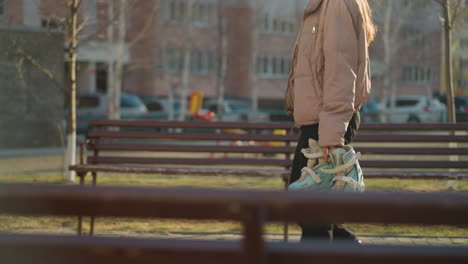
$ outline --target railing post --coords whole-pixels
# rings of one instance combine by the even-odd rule
[[[267,264],[267,257],[265,249],[265,244],[263,236],[263,224],[266,219],[266,212],[264,208],[256,206],[250,206],[242,210],[243,236],[243,249],[245,253],[245,263],[250,264]]]
[[[91,216],[90,223],[90,230],[89,235],[92,236],[93,236],[94,232],[95,217],[93,216]],[[93,187],[96,187],[97,183],[97,172],[92,172],[92,181]]]
[[[95,217],[91,215],[90,220],[90,227],[89,236],[93,236],[94,232]],[[93,171],[95,172],[92,172],[92,184],[94,188],[97,184],[97,172]],[[94,164],[96,160],[99,155],[99,151],[94,146],[93,152],[94,162],[93,162]],[[100,139],[98,138],[94,140],[93,143],[96,146],[98,144]]]
[[[449,179],[447,185],[448,190],[451,191],[456,191],[458,188],[458,183],[459,183],[457,178],[453,179]],[[453,148],[455,149],[459,148],[459,146],[458,142],[449,142],[448,145],[449,148]],[[450,155],[449,158],[450,161],[459,161],[460,159],[459,155]],[[454,136],[457,134],[455,129],[449,132],[449,135]],[[449,172],[458,171],[455,169],[449,169]],[[466,131],[463,131],[464,135],[468,135]]]
[[[288,226],[289,226],[287,221],[284,222],[284,227],[283,234],[284,242],[288,242]],[[290,179],[288,176],[287,178],[283,178],[283,179],[285,186],[285,191],[287,191],[290,183]],[[287,161],[291,161],[291,154],[290,152],[286,152],[285,154],[286,158]],[[288,148],[291,146],[291,141],[287,140],[284,145]],[[288,133],[290,136],[293,132],[294,128],[290,128],[288,132]],[[285,168],[286,170],[290,170],[291,168],[291,166],[286,166]]]
[[[82,226],[83,218],[82,216],[78,216],[78,220],[77,235],[80,236],[82,235]],[[85,172],[80,172],[76,174],[79,177],[80,181],[80,186],[84,186],[85,178],[85,177],[87,173]]]

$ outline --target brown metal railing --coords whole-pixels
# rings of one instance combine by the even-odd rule
[[[237,220],[244,225],[244,237],[241,242],[164,240],[144,240],[138,239],[63,237],[59,236],[0,236],[0,259],[11,263],[50,263],[94,263],[148,263],[156,260],[174,263],[185,263],[191,259],[190,263],[274,263],[307,263],[318,261],[322,263],[409,263],[466,263],[468,256],[467,248],[419,247],[359,247],[349,245],[305,244],[265,244],[262,232],[263,224],[268,221],[296,221],[312,223],[348,222],[361,223],[375,222],[417,224],[445,224],[468,225],[468,195],[462,194],[366,193],[362,194],[326,193],[247,191],[195,189],[178,188],[172,189],[150,188],[58,186],[49,185],[0,185],[0,214],[69,216],[82,215],[105,217],[126,217]]]

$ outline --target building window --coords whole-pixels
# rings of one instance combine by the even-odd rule
[[[191,73],[196,74],[207,75],[213,73],[215,70],[215,63],[213,53],[210,51],[193,50],[191,53],[191,66],[190,64]]]
[[[285,18],[273,17],[269,14],[265,14],[259,26],[261,32],[264,33],[286,34],[294,34],[296,29],[296,24],[294,18]]]
[[[460,89],[464,89],[464,90],[468,89],[468,80],[459,80],[459,87]]]
[[[167,71],[170,73],[178,73],[182,72],[183,66],[183,49],[179,48],[168,48],[166,51],[167,67]]]
[[[183,67],[183,49],[179,48],[169,48],[163,49],[161,48],[157,50],[156,66],[156,70],[163,73],[179,73],[182,71]]]
[[[262,78],[286,78],[289,76],[290,68],[290,58],[287,56],[275,56],[263,55],[257,57],[257,63],[256,67],[257,71],[257,75]]]
[[[167,7],[168,9],[169,21],[173,23],[184,23],[186,18],[186,1],[176,0],[170,0]]]
[[[196,25],[201,26],[205,26],[209,24],[209,7],[207,4],[203,4],[199,3],[201,4],[196,4],[193,6],[192,15],[192,22]]]
[[[429,83],[432,79],[432,72],[430,68],[429,67],[413,66],[404,66],[403,68],[402,81],[405,83],[422,84]]]
[[[270,23],[269,19],[270,19],[268,14],[264,16],[263,26],[263,30],[267,32],[270,30]]]
[[[41,23],[43,28],[44,28],[51,31],[65,31],[65,24],[57,19],[49,18],[47,19],[42,19]]]
[[[180,48],[167,48],[164,55],[163,53],[163,49],[158,49],[157,54],[158,58],[156,67],[158,71],[171,73],[176,74],[182,72],[184,67],[184,49]],[[198,74],[207,75],[213,73],[215,70],[215,57],[211,51],[193,50],[190,53],[190,72],[193,74]]]
[[[406,42],[408,46],[416,48],[431,48],[433,42],[428,38],[431,37],[423,33],[419,30],[413,29],[407,29],[403,31],[403,35],[402,37],[404,41],[405,42]]]
[[[0,0],[0,16],[3,16],[5,12],[5,2],[4,0]]]
[[[169,0],[166,6],[167,10],[168,18],[169,22],[174,23],[180,24],[184,23],[188,21],[188,4],[187,0]],[[210,10],[211,6],[210,4],[198,3],[195,2],[192,7],[192,15],[190,20],[194,26],[205,26],[209,25],[210,21]]]
[[[467,49],[468,47],[468,38],[462,38],[464,39],[460,39],[460,48],[465,49]]]
[[[460,59],[460,68],[461,70],[465,70],[468,69],[468,59]]]

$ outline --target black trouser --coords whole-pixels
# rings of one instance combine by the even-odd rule
[[[317,225],[300,224],[302,231],[302,235],[301,240],[314,239],[330,239],[330,237],[334,239],[351,240],[355,240],[355,235],[344,227],[331,224]],[[307,159],[301,152],[302,149],[309,147],[308,141],[311,139],[318,141],[318,130],[319,124],[303,126],[300,129],[300,136],[295,153],[290,178],[290,183],[294,182],[300,178],[302,168],[307,167]],[[350,144],[357,134],[360,124],[360,116],[358,112],[353,115],[353,116],[348,127],[348,129],[345,135],[345,144]]]

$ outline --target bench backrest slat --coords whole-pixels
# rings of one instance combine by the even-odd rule
[[[254,123],[244,122],[214,122],[186,121],[182,122],[176,121],[144,120],[95,120],[90,122],[90,126],[99,127],[117,127],[138,128],[142,127],[147,128],[200,128],[223,129],[252,129],[257,130],[270,129],[284,129],[288,130],[295,127],[293,122]],[[468,123],[447,124],[441,123],[427,124],[362,124],[359,129],[363,131],[367,130],[372,131],[376,130],[381,131],[385,130],[390,131],[468,131]]]
[[[237,158],[221,159],[197,158],[155,158],[133,157],[120,157],[108,156],[92,157],[92,156],[87,159],[89,164],[123,164],[168,165],[237,165],[262,166],[275,166],[288,167],[292,165],[292,161],[281,159],[241,159]],[[395,160],[364,160],[360,162],[362,167],[369,168],[399,168],[414,169],[421,168],[444,169],[455,168],[460,169],[464,169],[468,168],[468,162],[462,161],[417,161]]]
[[[262,166],[280,166],[285,167],[290,165],[291,161],[286,160],[282,159],[263,159],[259,160],[255,159],[240,159],[236,158],[222,159],[196,158],[155,158],[133,157],[94,157],[90,156],[92,157],[88,157],[88,163],[93,164],[97,164],[101,163],[108,164],[143,164],[152,165],[150,164],[159,165],[163,164],[180,165],[239,165]]]
[[[233,141],[237,140],[246,141],[277,141],[281,142],[286,141],[298,141],[298,135],[272,135],[250,134],[223,134],[201,133],[169,133],[147,132],[132,132],[124,131],[120,132],[106,131],[90,131],[88,135],[93,138],[136,139],[157,139],[180,140],[206,140],[211,141],[215,140],[226,141]],[[422,143],[429,142],[435,143],[456,142],[468,142],[468,136],[436,135],[426,135],[404,134],[378,135],[361,134],[356,137],[355,141],[359,143],[370,142],[401,142],[405,143],[412,142]]]
[[[147,144],[97,143],[93,145],[89,143],[88,150],[111,151],[135,151],[158,152],[186,152],[227,153],[257,153],[274,154],[295,153],[295,147],[247,146],[227,146],[223,145],[219,146],[207,145],[187,145],[165,144]],[[468,155],[468,148],[426,148],[382,147],[357,147],[355,150],[364,154],[406,155]]]
[[[203,133],[169,133],[147,132],[131,132],[125,131],[121,132],[103,131],[90,131],[88,134],[89,137],[96,138],[131,139],[151,139],[184,140],[188,141],[199,140],[206,140],[211,141],[215,140],[224,141],[235,141],[239,140],[244,141],[293,141],[297,140],[297,135],[288,135],[284,136],[280,135],[272,135],[250,134],[225,134]]]
[[[120,144],[98,143],[94,145],[88,145],[89,150],[95,149],[101,151],[137,151],[160,152],[205,152],[210,153],[210,152],[243,153],[269,153],[273,154],[286,153],[292,153],[295,151],[295,147],[273,147],[251,146],[230,146],[196,145],[154,144]]]

